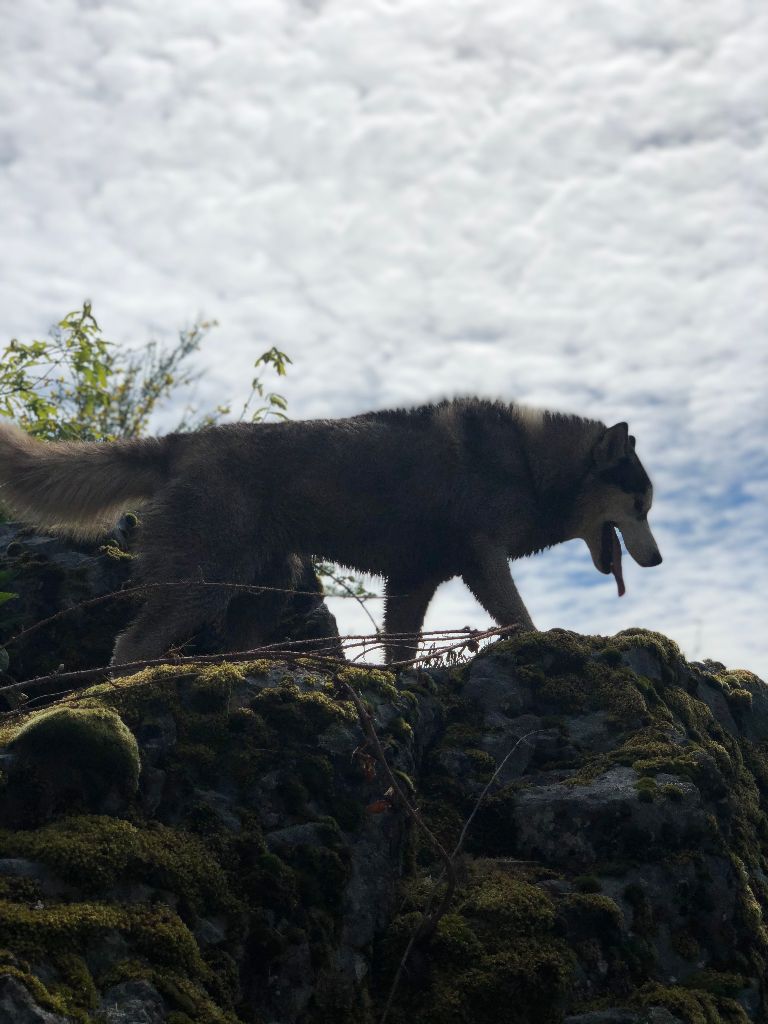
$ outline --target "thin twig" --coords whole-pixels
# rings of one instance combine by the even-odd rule
[[[326,600],[330,597],[353,598],[358,602],[372,624],[377,635],[381,632],[380,628],[368,609],[362,597],[358,594],[341,578],[332,573],[327,572],[323,575],[327,575],[333,582],[342,587],[347,591],[346,595],[337,594],[323,595]],[[371,594],[364,600],[368,600],[372,597],[381,599],[381,595],[377,595]]]
[[[431,936],[450,905],[455,891],[456,879],[456,862],[460,854],[468,831],[489,790],[510,758],[522,743],[540,730],[533,730],[518,739],[496,768],[479,795],[468,818],[464,824],[458,840],[449,858],[451,870],[448,883],[436,911],[430,914],[430,909],[437,896],[438,889],[446,872],[445,867],[437,880],[428,900],[419,926],[412,932],[402,956],[388,994],[387,1000],[379,1024],[386,1024],[392,1005],[412,950],[415,944]]]
[[[356,635],[343,638],[331,637],[314,638],[262,645],[249,650],[205,655],[177,656],[171,659],[163,657],[66,672],[57,672],[0,687],[0,695],[41,691],[51,682],[78,683],[77,690],[94,678],[117,670],[123,675],[132,674],[147,668],[170,665],[180,670],[196,664],[235,663],[264,659],[280,660],[301,658],[308,658],[332,668],[338,667],[339,657],[320,653],[315,650],[302,651],[301,647],[315,644],[322,640],[328,641],[328,647],[339,644],[343,651],[350,646],[358,646],[355,642],[372,643],[374,638],[369,635]],[[480,633],[473,630],[447,630],[436,634],[443,636],[465,635],[465,640],[439,648],[440,655],[465,647],[468,641],[476,642],[495,637],[500,638],[514,631],[518,627],[497,627]],[[383,666],[363,664],[359,667],[382,669],[392,671],[432,661],[436,657],[433,653],[423,657],[392,662]],[[390,640],[386,634],[377,640]]]
[[[326,599],[320,591],[307,591],[263,585],[222,582],[210,582],[198,579],[193,580],[146,583],[109,592],[80,602],[60,610],[52,615],[25,628],[8,640],[4,645],[7,646],[18,641],[29,634],[59,619],[75,612],[113,599],[118,600],[143,594],[151,590],[180,587],[187,589],[192,586],[199,587],[213,587],[243,591],[254,594],[260,594],[264,592],[288,594],[298,596],[306,596]],[[343,599],[359,599],[357,595],[331,595]],[[372,599],[384,599],[378,595],[372,595]]]
[[[366,737],[373,747],[377,759],[384,771],[389,785],[408,814],[427,838],[444,863],[444,871],[448,878],[448,889],[452,895],[456,885],[455,867],[454,860],[428,826],[416,807],[408,798],[390,766],[370,714],[354,688],[348,682],[337,675],[335,680],[349,696],[354,704]]]
[[[532,730],[518,739],[496,768],[478,797],[471,813],[464,825],[451,857],[455,859],[460,853],[468,831],[487,793],[511,757],[522,743],[541,730]]]

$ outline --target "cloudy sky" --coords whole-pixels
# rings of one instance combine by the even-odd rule
[[[243,396],[255,356],[275,344],[295,360],[284,391],[293,417],[333,416],[471,392],[629,422],[657,490],[651,521],[666,560],[646,571],[624,559],[628,593],[619,601],[612,579],[596,573],[579,540],[519,564],[515,573],[536,624],[604,633],[635,625],[664,630],[693,658],[710,657],[768,674],[766,595],[768,240],[768,8],[762,0],[548,0],[165,0],[121,0],[26,0],[4,9],[0,61],[0,340],[35,337],[88,296],[107,336],[124,346],[167,339],[201,313],[220,322],[201,355],[201,406]],[[485,624],[488,618],[458,581],[441,589],[427,617],[430,628]],[[347,603],[339,612],[346,629],[365,625]]]

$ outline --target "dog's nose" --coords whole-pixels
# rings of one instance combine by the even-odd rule
[[[661,564],[663,560],[661,554],[657,551],[650,561],[647,564],[648,567],[652,567]]]

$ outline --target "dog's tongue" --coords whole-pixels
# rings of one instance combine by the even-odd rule
[[[612,538],[611,571],[615,578],[617,585],[619,597],[623,596],[626,590],[623,578],[622,569],[622,555],[620,542],[615,528],[611,527]]]

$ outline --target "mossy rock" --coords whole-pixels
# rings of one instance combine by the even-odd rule
[[[25,817],[51,817],[76,805],[88,810],[116,810],[137,792],[141,763],[136,739],[116,712],[106,708],[58,707],[33,717],[15,736],[8,747],[14,758],[9,776],[10,818],[20,801],[25,806]]]
[[[420,949],[414,960],[414,971],[402,985],[393,1009],[393,1024],[488,1024],[502,1021],[508,1024],[558,1024],[562,1018],[577,961],[559,934],[554,903],[547,893],[519,876],[510,862],[476,859],[465,863],[453,909],[440,920],[433,941]],[[420,914],[433,898],[434,885],[422,877],[406,888],[405,912],[395,917],[380,945],[376,967],[386,971],[398,963],[404,947],[420,923]]]

